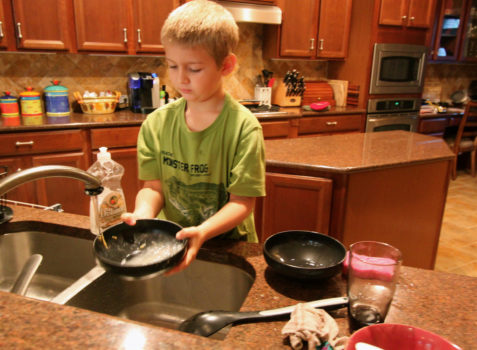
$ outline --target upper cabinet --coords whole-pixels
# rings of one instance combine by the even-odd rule
[[[351,15],[352,0],[301,0],[299,7],[294,0],[277,0],[277,4],[282,10],[282,22],[280,26],[270,25],[264,26],[264,52],[267,57],[302,58],[345,58],[347,53]]]
[[[137,52],[162,53],[164,49],[160,41],[160,34],[162,26],[169,13],[180,4],[180,0],[104,0],[100,2],[93,0],[75,0],[74,5],[78,51],[98,51],[123,52],[133,54]]]
[[[21,49],[69,50],[71,47],[71,32],[69,28],[68,17],[68,7],[71,3],[67,0],[42,0],[41,5],[35,0],[12,0],[13,14],[13,18],[16,40],[16,48]]]
[[[381,0],[381,3],[379,17],[379,24],[382,25],[401,26],[417,28],[431,28],[433,21],[433,17],[435,6],[435,0]]]
[[[5,11],[3,2],[0,1],[0,48],[4,49],[8,47],[8,35],[6,30],[7,26],[6,22],[5,21]]]
[[[436,25],[432,59],[438,61],[477,61],[477,0],[442,0],[438,9],[438,18]]]
[[[162,27],[167,17],[172,10],[180,5],[179,0],[158,1],[156,0],[143,0],[139,1],[135,0],[133,4],[134,25],[133,32],[135,36],[134,41],[135,52],[158,52],[163,53],[164,49],[160,40]]]
[[[104,0],[100,1],[92,0],[75,0],[74,5],[76,29],[77,46],[79,51],[85,50],[90,51],[99,51],[128,52],[128,47],[129,36],[128,29],[128,17],[127,12],[128,6],[128,0]]]

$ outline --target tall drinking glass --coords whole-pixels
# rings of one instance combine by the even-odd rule
[[[349,313],[351,320],[351,326],[355,329],[368,325],[384,322],[387,313],[395,291],[399,270],[402,260],[402,255],[399,249],[385,243],[373,241],[364,241],[351,244],[349,252],[348,285],[349,309]]]

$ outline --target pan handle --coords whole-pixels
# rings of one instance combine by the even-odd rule
[[[339,305],[346,306],[348,303],[348,297],[335,297],[337,298],[332,298],[317,300],[305,303],[305,305],[315,308],[322,308],[332,306],[341,306]],[[296,305],[294,305],[276,309],[261,311],[257,313],[263,316],[271,316],[269,317],[276,316],[285,315],[291,313],[295,309]]]

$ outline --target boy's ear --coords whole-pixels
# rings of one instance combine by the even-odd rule
[[[231,73],[234,69],[236,65],[237,61],[237,57],[232,53],[225,57],[222,67],[222,75],[225,76]]]

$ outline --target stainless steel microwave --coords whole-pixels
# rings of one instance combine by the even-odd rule
[[[376,43],[374,47],[369,94],[406,94],[421,93],[424,82],[424,71],[427,53],[427,47],[419,45],[395,44],[386,44]]]

